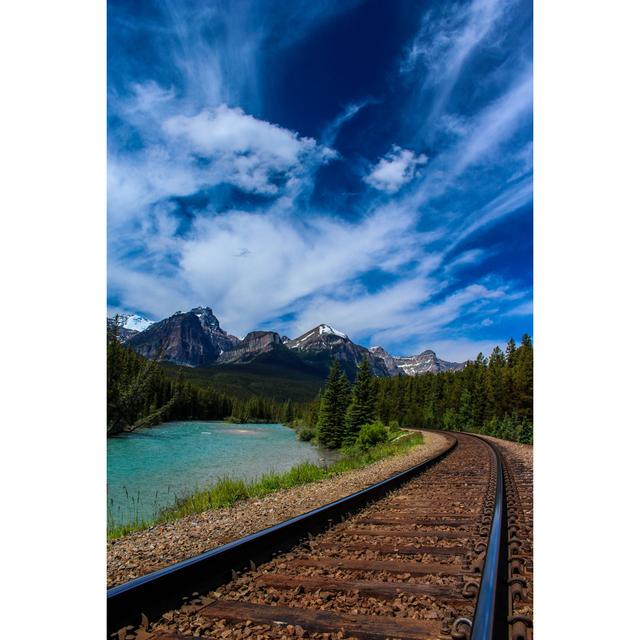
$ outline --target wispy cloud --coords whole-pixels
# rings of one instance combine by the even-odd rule
[[[373,338],[376,343],[391,345],[410,342],[415,345],[425,340],[431,341],[441,338],[441,331],[460,318],[469,310],[476,314],[482,309],[485,313],[488,308],[495,308],[498,304],[510,301],[521,294],[511,292],[507,286],[490,287],[484,284],[473,284],[460,289],[438,301],[416,310],[407,317],[401,325],[382,329],[375,334]]]
[[[437,121],[444,116],[450,123],[452,115],[446,113],[448,102],[465,67],[471,60],[475,49],[482,44],[495,47],[500,36],[496,32],[496,27],[508,12],[514,3],[508,0],[474,0],[469,3],[446,3],[438,5],[426,12],[423,18],[420,30],[409,49],[401,69],[406,73],[414,73],[417,69],[421,70],[424,79],[421,89],[431,100],[425,120],[425,127],[429,128],[442,125]]]

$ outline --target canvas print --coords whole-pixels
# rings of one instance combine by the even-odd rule
[[[107,636],[119,640],[176,640],[189,638],[438,639],[533,639],[533,78],[532,3],[526,0],[107,0],[108,191],[107,410]]]

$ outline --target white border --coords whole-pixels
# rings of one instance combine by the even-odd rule
[[[103,636],[105,568],[104,537],[105,474],[104,415],[105,212],[105,6],[102,2],[62,1],[0,4],[0,51],[3,91],[0,137],[2,160],[2,227],[0,257],[3,280],[1,317],[3,391],[1,456],[3,581],[3,637],[96,638]],[[587,3],[575,2],[536,2],[535,31],[535,141],[536,557],[536,637],[541,638],[612,638],[634,633],[635,591],[631,585],[638,569],[635,520],[638,455],[638,229],[638,59],[639,8],[632,2]]]
[[[2,637],[102,638],[105,630],[105,516],[106,492],[104,420],[106,277],[105,223],[106,219],[106,8],[103,2],[60,0],[21,3],[7,2],[0,4],[0,59],[3,96],[0,103],[0,151],[2,158],[0,269],[2,274],[2,442],[0,449],[2,500]]]
[[[540,638],[613,638],[636,634],[637,625],[628,615],[635,613],[635,591],[631,582],[637,574],[637,530],[633,521],[637,507],[638,409],[633,404],[638,395],[637,303],[638,246],[638,120],[640,112],[638,89],[638,25],[640,20],[638,5],[630,2],[573,2],[537,2],[535,8],[534,197],[535,253],[534,315],[535,355],[535,637]]]

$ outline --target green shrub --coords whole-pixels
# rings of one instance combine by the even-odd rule
[[[389,422],[389,434],[392,435],[397,435],[401,430],[400,424],[397,420],[393,420]]]
[[[314,428],[304,425],[297,430],[298,439],[302,441],[308,442],[317,434]]]
[[[356,447],[361,450],[367,450],[374,446],[384,443],[388,440],[388,432],[382,423],[378,421],[372,423],[363,425],[361,428],[355,443]]]

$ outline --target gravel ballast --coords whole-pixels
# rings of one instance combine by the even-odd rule
[[[353,493],[410,467],[446,448],[447,440],[444,435],[429,433],[423,434],[424,444],[414,447],[405,453],[378,461],[362,469],[352,470],[322,481],[277,492],[260,499],[242,501],[231,507],[209,511],[185,517],[170,523],[158,525],[144,531],[136,532],[108,542],[107,557],[107,576],[109,588],[170,565],[249,534],[253,533]]]

